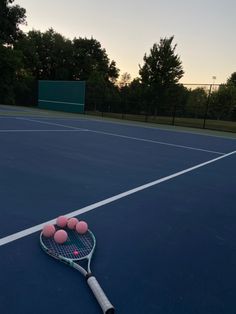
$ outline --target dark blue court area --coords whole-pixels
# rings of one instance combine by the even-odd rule
[[[97,240],[97,245],[91,268],[116,310],[116,314],[236,314],[236,271],[236,139],[231,134],[201,134],[193,130],[168,129],[142,124],[103,120],[81,115],[37,115],[35,110],[32,114],[16,114],[17,108],[9,114],[0,116],[0,197],[1,201],[0,256],[0,314],[19,314],[66,313],[91,314],[102,313],[83,276],[73,269],[47,256],[41,249],[39,243],[40,226],[56,217],[74,212],[78,219],[87,221]]]

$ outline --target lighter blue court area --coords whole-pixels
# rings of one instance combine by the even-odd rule
[[[26,114],[16,115],[12,109],[12,114],[0,117],[0,189],[1,207],[0,250],[1,256],[0,279],[0,312],[14,314],[68,313],[91,314],[102,313],[83,276],[73,269],[51,258],[42,251],[39,244],[39,234],[43,224],[65,214],[87,221],[96,238],[97,244],[91,268],[115,308],[117,314],[172,314],[223,314],[235,314],[236,232],[235,188],[236,184],[236,140],[229,134],[201,134],[193,130],[168,129],[130,123],[98,119],[82,115],[54,115]]]

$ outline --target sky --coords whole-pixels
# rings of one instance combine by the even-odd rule
[[[232,73],[236,71],[236,41],[235,37],[236,23],[236,0],[121,0],[117,1],[109,0],[15,0],[15,3],[26,9],[27,21],[27,26],[20,27],[26,32],[33,29],[43,32],[51,28],[70,39],[81,37],[93,38],[99,41],[107,53],[110,60],[115,60],[121,74],[127,71],[134,78],[138,76],[139,66],[143,64],[143,57],[145,53],[149,54],[150,50],[154,43],[158,43],[160,39],[174,35],[174,44],[177,44],[176,53],[180,56],[185,74],[181,80],[182,83],[200,84],[215,83],[225,83]]]

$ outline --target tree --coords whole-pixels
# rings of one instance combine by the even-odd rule
[[[174,36],[168,38],[161,38],[159,44],[155,43],[151,49],[149,55],[145,54],[143,59],[145,64],[140,68],[139,73],[140,74],[142,83],[148,88],[150,93],[153,100],[151,107],[156,111],[158,106],[160,107],[164,100],[164,94],[166,94],[165,90],[166,90],[173,85],[177,84],[182,77],[184,73],[182,66],[182,63],[179,56],[175,52],[177,45],[172,46]]]
[[[231,120],[235,120],[236,118],[236,72],[235,72],[231,74],[231,76],[227,79],[227,83],[226,85],[222,85],[211,94],[209,106],[209,117],[214,119]]]
[[[236,107],[236,89],[234,86],[228,85],[221,85],[218,90],[211,95],[211,99],[209,109],[209,114],[211,118],[218,119],[226,120],[231,119],[233,114],[235,114],[234,111]]]
[[[119,71],[116,67],[115,61],[110,61],[105,50],[101,48],[101,44],[96,39],[76,38],[72,41],[64,37],[60,34],[51,29],[43,33],[35,30],[31,31],[20,40],[17,47],[23,52],[24,56],[25,67],[38,79],[69,80],[88,80],[93,73],[101,73],[105,80],[109,80],[113,82],[117,79]]]
[[[229,77],[227,81],[227,85],[231,85],[236,87],[236,72],[235,72],[233,73],[232,73],[230,77]]]
[[[231,119],[235,121],[236,121],[236,72],[234,72],[234,74],[233,72],[227,81],[227,85],[230,85],[231,87],[231,94],[233,94],[232,100],[233,104],[232,103],[230,111],[231,115]]]
[[[114,60],[110,61],[107,55],[106,50],[102,48],[100,42],[99,42],[93,38],[89,39],[85,38],[75,38],[73,41],[73,56],[74,68],[75,72],[74,73],[74,78],[82,80],[88,80],[91,75],[95,72],[101,73],[105,80],[110,80],[113,82],[117,79],[119,75],[119,71],[116,67],[116,64]]]
[[[56,32],[52,28],[47,31],[43,33],[35,30],[31,31],[27,34],[18,42],[17,47],[23,52],[24,58],[24,63],[25,67],[36,79],[61,80],[69,80],[73,79],[73,72],[72,49],[72,45],[71,41],[65,38],[60,34]]]
[[[141,84],[140,78],[135,78],[127,85],[120,89],[121,96],[122,98],[122,102],[123,112],[137,114],[146,112],[147,101],[145,93],[145,88],[142,83]]]
[[[21,71],[22,65],[22,54],[18,51],[14,49],[15,42],[19,39],[22,34],[19,28],[19,25],[25,22],[25,9],[24,9],[17,5],[11,5],[15,0],[1,0],[0,3],[0,74],[1,72],[0,81],[0,101],[4,103],[8,103],[12,104],[15,102],[14,91],[14,86],[18,78]]]
[[[104,112],[109,111],[115,112],[118,109],[119,112],[120,98],[118,87],[111,82],[105,79],[103,74],[100,72],[93,72],[87,81],[86,96],[86,110],[91,110]]]
[[[17,80],[17,71],[20,71],[22,64],[22,57],[20,52],[15,51],[10,48],[5,47],[0,45],[0,74],[1,72],[0,79],[0,102],[3,103],[9,104],[13,104],[15,103],[14,94],[14,86]]]
[[[176,84],[182,77],[184,73],[181,62],[179,56],[175,54],[175,50],[177,45],[172,46],[172,42],[175,36],[171,36],[173,37],[161,39],[159,44],[155,43],[151,49],[149,55],[145,54],[143,59],[145,64],[141,67],[139,73],[142,79],[142,82],[149,85],[157,84],[158,85],[167,86],[172,84]]]
[[[131,81],[131,75],[128,73],[126,72],[122,74],[120,79],[118,83],[119,88],[122,88],[120,89],[124,88],[124,87],[129,85]]]
[[[107,77],[109,81],[111,81],[114,85],[116,81],[119,76],[119,74],[120,70],[116,67],[116,62],[113,60],[109,63],[108,68]]]
[[[22,32],[19,27],[21,24],[25,23],[26,15],[25,16],[26,11],[23,7],[22,9],[19,5],[13,5],[11,4],[15,1],[13,0],[1,0],[0,3],[0,44],[14,44],[17,39],[22,35]]]
[[[206,110],[208,95],[205,89],[200,87],[193,90],[190,90],[188,93],[188,98],[186,106],[186,112],[188,116],[195,118],[203,118]]]

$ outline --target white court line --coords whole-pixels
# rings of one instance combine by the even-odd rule
[[[151,126],[152,122],[142,122],[126,120],[122,120],[122,121],[118,119],[113,120],[109,120],[109,117],[103,117],[97,116],[92,118],[91,116],[88,115],[81,117],[78,119],[78,117],[61,117],[59,116],[55,119],[60,120],[70,119],[78,120],[81,119],[82,121],[86,120],[99,122],[102,123],[115,124],[120,125],[124,125],[132,127],[138,127],[148,129],[159,130],[163,131],[179,133],[183,133],[197,135],[208,137],[222,138],[225,139],[232,140],[236,140],[236,138],[228,134],[228,136],[225,136],[221,134],[213,134],[209,133],[205,134],[202,132],[226,132],[228,131],[224,131],[218,130],[220,131],[209,129],[205,129],[199,130],[192,128],[184,130],[182,129],[177,129],[182,127],[181,126],[175,125],[171,129],[164,126],[164,124],[163,123],[161,127],[157,122],[156,126]],[[20,112],[25,112],[35,114],[36,110],[38,111],[38,108],[29,109],[29,107],[24,107],[23,106],[24,110],[21,109]],[[52,117],[44,116],[43,115],[42,119],[52,119]],[[4,105],[6,106],[0,104],[0,107],[4,106],[3,107],[9,110],[9,106]],[[19,107],[15,106],[13,107],[17,109],[16,111],[19,112]],[[0,119],[5,117],[0,116]],[[13,116],[8,117],[13,119]]]
[[[18,117],[15,119],[28,121],[40,123],[42,124],[53,125],[67,128],[75,130],[81,130],[88,131],[87,129],[75,127],[61,124],[50,122],[41,121],[33,119]]]
[[[133,127],[137,127],[147,129],[165,131],[170,133],[174,132],[175,133],[183,133],[202,136],[207,137],[221,138],[231,140],[236,140],[236,137],[233,136],[233,134],[228,132],[228,136],[220,134],[211,134],[214,132],[223,133],[227,133],[227,131],[224,131],[211,129],[205,128],[207,129],[198,129],[200,128],[195,129],[190,127],[190,128],[182,126],[182,128],[186,128],[186,130],[181,129],[181,125],[178,125],[170,126],[170,128],[165,127],[164,123],[160,128],[160,124],[157,123],[156,126],[151,126],[152,122],[148,122],[125,120],[120,121],[117,119],[118,121],[109,121],[109,117],[103,117],[97,116],[97,118],[95,117],[91,118],[93,117],[86,115],[88,116],[78,117],[56,117],[56,120],[65,120],[88,121],[92,121],[102,123],[112,124]],[[41,117],[39,118],[46,119],[52,119],[52,117]],[[208,132],[213,132],[211,133],[206,133]]]
[[[187,129],[188,128],[180,125],[169,126],[171,127],[169,128],[165,127],[164,123],[160,128],[158,122],[155,127],[150,125],[153,122],[142,122],[127,120],[119,121],[109,121],[109,117],[104,117],[100,118],[99,115],[97,118],[95,117],[92,118],[91,116],[87,117],[82,117],[79,118],[83,121],[86,120],[104,123],[111,124],[123,125],[133,127],[138,127],[146,129],[165,131],[170,133],[174,132],[175,133],[183,133],[187,134],[198,135],[207,137],[224,138],[222,139],[236,140],[236,138],[230,135],[226,136],[219,134],[211,134],[209,133],[205,134],[202,132],[228,132],[226,131],[217,130],[209,129],[201,129],[196,130],[196,129],[192,130],[190,126],[191,130]],[[58,119],[62,119],[63,120],[68,119],[59,117]],[[179,129],[182,128],[186,128],[186,130]],[[47,116],[46,119],[48,118]],[[67,118],[70,119],[72,118]]]
[[[60,129],[61,130],[55,129],[27,129],[19,130],[21,129],[15,130],[8,129],[6,130],[0,130],[0,133],[12,133],[17,132],[15,133],[22,132],[30,132],[28,133],[33,132],[82,132],[87,131],[89,130],[83,129],[62,129],[64,130]]]
[[[100,131],[95,131],[88,129],[88,131],[95,133],[107,135],[112,136],[129,139],[146,142],[152,143],[169,146],[180,148],[182,148],[192,150],[201,151],[209,153],[220,154],[218,155],[223,155],[226,153],[218,152],[219,151],[206,150],[204,149],[187,146],[170,143],[158,141],[151,140],[140,138],[133,137],[111,133]]]
[[[186,169],[173,174],[162,178],[148,183],[122,193],[116,195],[106,199],[90,205],[65,214],[69,218],[74,217],[93,210],[100,207],[118,200],[156,185],[160,184],[166,181],[170,180],[187,173],[215,162],[219,160],[227,157],[236,153],[236,151],[234,151],[219,157],[218,157],[202,163]],[[47,221],[32,227],[13,234],[0,239],[0,247],[14,241],[32,234],[41,230],[45,224],[55,224],[56,218],[51,220]]]
[[[66,125],[49,122],[41,121],[33,119],[25,118],[16,118],[19,119],[29,121],[36,122],[44,124],[55,125],[73,129],[80,130],[84,130],[99,134],[100,134],[117,137],[128,139],[145,142],[151,143],[168,146],[186,149],[191,150],[200,151],[204,152],[217,154],[222,155],[226,154],[222,152],[221,152],[192,147],[181,145],[170,143],[158,141],[151,140],[147,139],[132,137],[118,134],[100,131],[88,129],[79,128]]]

